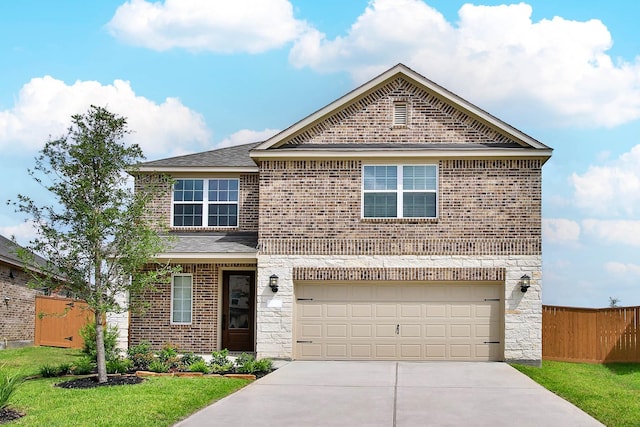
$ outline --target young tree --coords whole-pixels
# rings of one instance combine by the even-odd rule
[[[168,280],[171,270],[168,265],[157,265],[153,268],[142,268],[148,264],[154,263],[153,256],[164,250],[165,242],[157,232],[158,227],[145,219],[145,208],[152,195],[152,189],[144,189],[134,192],[127,183],[126,171],[135,172],[135,165],[144,158],[139,145],[124,145],[123,139],[128,132],[126,119],[116,115],[101,107],[91,106],[85,114],[72,116],[72,123],[66,135],[56,140],[49,140],[37,158],[35,168],[28,173],[50,192],[57,204],[39,207],[29,196],[19,195],[14,203],[18,210],[31,216],[37,228],[37,236],[20,254],[27,265],[32,265],[34,260],[29,251],[40,254],[48,260],[47,266],[35,265],[41,275],[32,275],[32,284],[39,287],[52,287],[56,279],[64,278],[67,288],[86,301],[95,314],[97,359],[99,383],[107,381],[103,328],[103,316],[109,312],[120,312],[129,308],[118,304],[116,296],[124,291],[134,295],[156,283]]]
[[[609,307],[611,308],[615,308],[619,307],[620,300],[618,298],[610,297],[609,298]]]

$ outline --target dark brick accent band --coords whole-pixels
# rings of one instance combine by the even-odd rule
[[[285,255],[443,255],[447,256],[456,255],[539,255],[541,251],[541,238],[519,239],[437,239],[429,240],[407,239],[277,239],[259,239],[259,250],[261,254],[272,255],[280,254]]]
[[[503,282],[505,278],[505,268],[499,268],[341,268],[337,267],[327,268],[301,267],[293,267],[293,281],[484,281],[496,281]]]

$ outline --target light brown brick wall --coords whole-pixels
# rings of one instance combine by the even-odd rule
[[[157,174],[140,174],[136,179],[135,187],[136,191],[140,191],[143,186],[147,186],[153,189],[155,196],[149,203],[149,208],[145,217],[147,220],[160,222],[161,226],[170,229],[171,219],[172,187],[171,178]],[[239,209],[239,226],[234,230],[241,231],[257,231],[258,225],[258,214],[259,182],[257,174],[239,174],[240,184]],[[226,228],[205,227],[196,229],[187,227],[183,228],[176,227],[172,230],[200,231],[231,230]],[[194,177],[199,178],[207,178],[200,175]]]
[[[222,297],[219,293],[221,270],[246,269],[256,268],[251,264],[182,264],[182,273],[188,273],[193,274],[193,308],[191,325],[171,325],[171,287],[170,283],[157,285],[155,290],[146,292],[140,297],[149,304],[144,313],[131,313],[129,331],[129,345],[135,345],[143,341],[149,341],[155,349],[160,349],[166,342],[177,346],[182,351],[191,351],[203,354],[207,354],[218,349],[218,331],[219,305],[218,300]]]
[[[427,254],[458,255],[481,254],[539,254],[541,250],[541,161],[535,160],[439,160],[438,218],[425,220],[401,219],[374,220],[361,218],[361,176],[362,162],[354,160],[339,161],[266,161],[261,164],[260,192],[269,196],[261,198],[259,236],[261,253],[306,254]]]

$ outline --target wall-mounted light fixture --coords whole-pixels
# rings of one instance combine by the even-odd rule
[[[15,276],[14,272],[12,268],[10,268],[9,273],[9,278],[14,279],[15,277]]]
[[[526,274],[521,277],[519,282],[520,288],[523,293],[527,292],[527,291],[530,286],[530,277]]]
[[[269,286],[274,293],[278,292],[278,276],[274,274],[272,274],[269,278]]]
[[[6,297],[5,295],[4,300],[4,302],[7,308],[8,308],[9,300],[10,302],[10,297]]]

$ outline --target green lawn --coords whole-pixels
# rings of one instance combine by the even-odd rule
[[[23,418],[8,424],[13,426],[168,426],[209,404],[236,391],[250,382],[246,380],[227,378],[191,378],[159,377],[148,379],[137,385],[102,387],[90,389],[65,389],[54,387],[55,383],[64,381],[69,378],[53,378],[28,380],[20,387],[10,401],[11,407],[27,414]],[[0,363],[13,370],[18,370],[28,375],[35,375],[42,364],[55,364],[63,362],[71,362],[80,355],[79,351],[39,347],[0,351]]]
[[[640,426],[640,363],[616,363],[603,365],[562,362],[544,361],[541,368],[518,365],[512,365],[517,369],[527,375],[540,384],[574,404],[609,427]]]

